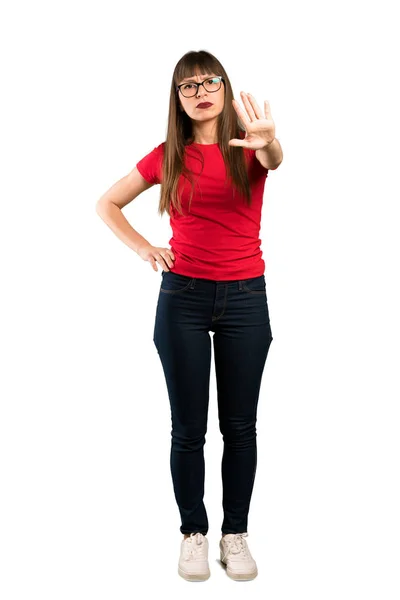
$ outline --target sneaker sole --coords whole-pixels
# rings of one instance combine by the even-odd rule
[[[251,580],[257,577],[258,573],[258,569],[256,567],[255,571],[247,573],[236,573],[230,570],[226,562],[224,562],[221,557],[221,562],[224,566],[227,574],[231,579],[239,581],[246,581]]]
[[[210,576],[210,571],[200,574],[191,574],[184,572],[178,565],[178,572],[181,577],[188,581],[203,581],[207,580]]]

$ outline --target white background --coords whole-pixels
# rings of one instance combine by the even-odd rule
[[[399,160],[398,27],[392,2],[260,2],[233,4],[177,2],[164,3],[80,2],[7,2],[1,10],[2,87],[1,128],[2,359],[0,443],[1,599],[120,599],[229,593],[230,597],[315,600],[399,598],[399,332]],[[221,477],[222,438],[218,428],[215,371],[211,373],[209,423],[205,447],[211,578],[201,586],[191,586],[176,574],[182,536],[169,467],[170,409],[163,372],[152,338],[161,275],[122,243],[96,214],[95,205],[101,195],[165,138],[170,85],[174,66],[186,51],[204,49],[215,54],[227,70],[237,99],[241,90],[253,93],[261,107],[268,99],[285,160],[266,180],[261,235],[273,340],[265,368],[258,409],[258,466],[249,517],[248,545],[259,567],[259,578],[240,587],[220,568],[218,545],[222,520]],[[172,234],[168,216],[157,214],[160,187],[155,185],[123,210],[130,223],[153,245],[167,247]],[[146,92],[146,83],[157,81],[157,93]]]

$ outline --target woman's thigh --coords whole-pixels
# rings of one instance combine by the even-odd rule
[[[229,290],[225,310],[221,318],[214,326],[215,333],[213,339],[218,397],[219,416],[222,425],[231,418],[230,427],[242,428],[244,423],[253,423],[256,418],[256,412],[262,378],[269,349],[273,338],[270,321],[268,304],[264,277],[256,278],[242,282],[238,289],[234,288]]]
[[[211,358],[211,340],[207,320],[202,318],[202,312],[194,296],[191,284],[194,280],[188,277],[168,273],[161,283],[157,307],[154,331],[154,340],[163,368],[171,405],[174,428],[193,436],[197,431],[200,435],[206,429],[209,397]]]

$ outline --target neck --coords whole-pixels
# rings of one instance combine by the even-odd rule
[[[194,125],[192,130],[193,134],[193,139],[195,143],[204,144],[213,144],[218,143],[217,135],[216,130],[216,122],[205,122],[200,125],[198,124]]]

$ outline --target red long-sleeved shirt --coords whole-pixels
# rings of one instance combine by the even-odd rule
[[[197,174],[193,177],[196,183],[189,213],[190,183],[181,175],[178,182],[184,216],[180,215],[171,204],[170,224],[174,236],[168,242],[176,258],[170,271],[192,277],[223,281],[252,278],[264,274],[265,266],[260,247],[261,241],[259,237],[264,188],[268,170],[262,166],[255,155],[255,151],[244,148],[251,188],[252,206],[248,208],[245,198],[235,190],[235,199],[232,194],[232,187],[225,184],[226,167],[218,144],[200,144],[194,143],[185,147],[185,164]],[[136,166],[139,172],[149,183],[160,184],[162,180],[162,161],[165,141],[139,160]],[[204,157],[204,167],[201,173],[201,161],[194,157],[197,153],[190,151],[192,145],[200,149]]]

